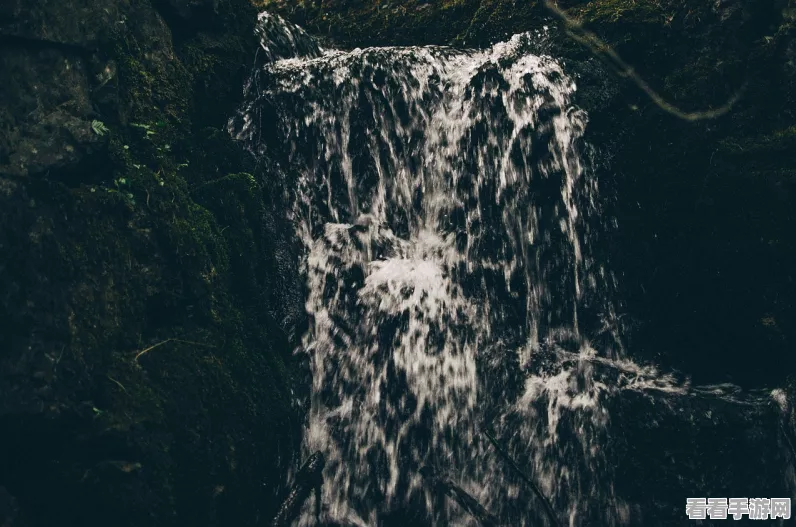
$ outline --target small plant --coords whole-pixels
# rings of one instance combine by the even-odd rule
[[[94,133],[101,137],[105,135],[111,131],[105,126],[105,124],[101,121],[97,120],[93,120],[91,124],[92,129]]]
[[[135,123],[131,123],[131,126],[141,129],[145,131],[145,138],[150,140],[151,136],[152,136],[156,134],[156,133],[152,128],[150,125],[146,124]]]
[[[129,190],[129,185],[126,178],[122,177],[123,178],[117,178],[113,180],[113,189],[107,186],[103,186],[102,190],[109,194],[114,194],[120,197],[131,206],[135,206],[136,202],[133,194]],[[93,193],[95,193],[97,189],[93,187],[89,190]]]

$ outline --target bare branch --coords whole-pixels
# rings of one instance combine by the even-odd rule
[[[189,344],[193,345],[208,348],[212,348],[216,346],[190,341],[174,338],[169,338],[164,340],[138,351],[134,357],[134,360],[137,361],[140,357],[154,349],[168,343],[172,342],[176,342],[185,344]]]
[[[561,527],[556,517],[553,509],[550,503],[535,483],[522,470],[519,466],[501,446],[497,441],[486,429],[482,429],[482,431],[498,453],[512,468],[531,489],[543,505],[545,511],[553,526]]]
[[[544,7],[563,23],[569,36],[589,49],[594,54],[616,70],[618,74],[631,80],[651,99],[654,104],[666,112],[683,120],[692,121],[714,119],[728,113],[741,97],[746,89],[745,83],[725,104],[718,108],[699,112],[685,112],[667,101],[649,86],[647,82],[636,73],[632,67],[628,64],[606,43],[600,40],[598,36],[587,30],[576,20],[571,18],[562,10],[550,0],[542,0]]]
[[[463,489],[448,479],[437,474],[429,467],[423,467],[419,472],[429,483],[434,489],[446,495],[477,520],[484,527],[498,527],[500,524],[497,518],[485,508],[472,496]]]
[[[120,382],[109,375],[106,374],[106,377],[111,381],[114,383],[126,393],[127,393],[127,390],[126,389]]]

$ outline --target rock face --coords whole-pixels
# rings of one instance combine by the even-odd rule
[[[223,132],[227,118],[240,101],[243,83],[254,60],[256,11],[244,0],[189,1],[101,0],[27,2],[11,0],[0,8],[0,261],[0,525],[252,525],[274,514],[299,438],[302,415],[293,402],[299,392],[290,332],[303,316],[294,245],[281,208],[282,184],[277,171],[265,160],[257,164]]]
[[[88,82],[87,61],[78,52],[49,49],[26,49],[19,40],[15,46],[4,47],[0,58],[3,70],[11,82],[3,83],[0,95],[4,101],[14,101],[18,106],[12,111],[4,111],[4,120],[11,128],[4,133],[2,170],[7,174],[24,176],[30,173],[43,173],[50,169],[59,169],[76,163],[85,156],[91,154],[101,143],[99,136],[92,133],[91,124],[92,108],[90,102],[90,86]]]

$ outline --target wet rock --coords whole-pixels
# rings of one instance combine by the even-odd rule
[[[0,527],[28,527],[29,523],[24,520],[22,512],[16,498],[10,494],[6,488],[0,485]]]
[[[65,2],[60,2],[53,0],[45,0],[37,2],[27,2],[23,0],[8,0],[0,8],[0,36],[7,37],[14,36],[31,44],[73,46],[86,49],[93,47],[106,38],[108,32],[126,23],[130,3],[116,0],[76,0]]]
[[[187,20],[203,14],[213,13],[217,14],[219,4],[219,0],[166,0],[165,4],[169,6],[180,18]]]
[[[0,50],[0,70],[8,81],[0,84],[0,99],[10,106],[2,110],[5,124],[0,132],[0,173],[21,176],[42,173],[49,169],[59,169],[78,162],[86,155],[99,150],[104,143],[103,137],[92,129],[92,121],[98,117],[91,105],[86,59],[57,49],[31,49],[13,47]]]
[[[259,17],[259,23],[257,29],[265,55],[265,59],[270,62],[283,58],[303,57],[308,56],[312,57],[320,55],[320,48],[315,40],[308,35],[302,28],[285,21],[277,15],[273,15],[267,12],[262,12]]]
[[[744,9],[742,0],[715,0],[713,7],[714,12],[718,15],[719,20],[723,23],[728,21],[735,16],[743,16]]]
[[[23,503],[30,525],[254,525],[257,515],[273,513],[300,433],[299,412],[293,405],[293,365],[288,330],[303,313],[290,234],[269,196],[281,194],[269,164],[260,167],[220,129],[241,97],[241,88],[256,51],[255,12],[248,1],[151,3],[147,0],[54,1],[26,2],[14,0],[0,4],[0,257],[0,480],[14,499],[0,498],[0,526],[24,526],[17,506]],[[156,345],[152,351],[135,360],[137,351]],[[191,18],[182,25],[181,11]]]
[[[1,7],[0,42],[0,75],[9,81],[0,85],[0,115],[4,119],[0,132],[0,174],[16,176],[40,175],[52,170],[74,169],[85,159],[103,151],[108,139],[107,124],[116,119],[119,106],[117,63],[110,56],[115,49],[111,42],[127,33],[126,40],[136,39],[147,44],[142,57],[134,63],[139,72],[149,70],[165,76],[174,58],[168,27],[152,8],[109,0],[98,2],[10,2]]]

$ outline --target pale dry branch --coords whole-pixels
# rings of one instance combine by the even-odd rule
[[[138,361],[139,358],[154,349],[171,342],[174,342],[193,345],[208,348],[213,348],[214,346],[197,342],[185,340],[174,338],[168,338],[141,350],[137,351],[134,357],[134,361]]]
[[[568,34],[571,38],[588,48],[593,54],[615,69],[618,75],[629,79],[647,95],[654,104],[664,111],[678,118],[688,121],[696,121],[717,118],[728,113],[740,99],[746,88],[746,83],[724,104],[718,108],[695,112],[686,112],[668,102],[660,95],[621,58],[608,44],[604,42],[595,34],[585,29],[580,22],[570,17],[550,0],[541,0],[544,7],[564,24]]]
[[[127,393],[127,390],[126,389],[120,382],[109,375],[106,374],[106,377],[111,381],[114,383],[126,393]]]

